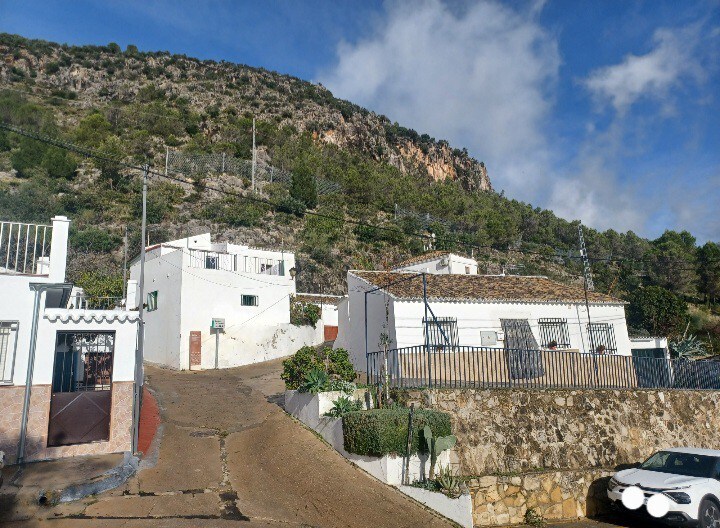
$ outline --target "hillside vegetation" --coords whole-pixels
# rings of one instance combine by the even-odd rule
[[[222,62],[202,61],[165,52],[141,53],[133,45],[122,51],[118,45],[73,47],[0,34],[0,121],[100,152],[106,157],[138,164],[147,162],[162,173],[167,148],[191,154],[219,153],[246,160],[252,157],[252,120],[256,119],[258,163],[292,172],[291,184],[262,182],[253,190],[246,173],[171,173],[179,182],[152,177],[149,195],[150,243],[207,231],[224,240],[296,250],[300,264],[299,289],[343,294],[345,271],[352,268],[382,268],[399,259],[423,251],[425,241],[414,234],[434,232],[436,249],[452,249],[478,258],[482,272],[497,273],[514,266],[524,274],[542,273],[564,281],[579,281],[583,270],[577,258],[577,222],[560,219],[550,212],[493,192],[485,165],[456,148],[335,97],[324,87],[266,70]],[[131,248],[139,248],[140,173],[109,161],[94,160],[17,135],[0,131],[0,216],[4,219],[46,223],[54,213],[72,218],[70,278],[88,287],[116,291],[122,263],[123,234],[127,227]],[[683,334],[688,326],[718,352],[720,328],[715,317],[720,289],[720,246],[712,242],[699,246],[691,233],[668,231],[655,241],[632,234],[586,229],[585,235],[593,265],[596,289],[633,301],[629,314],[634,331]],[[317,193],[316,181],[334,182],[334,192]],[[676,308],[658,315],[651,310],[660,302]],[[395,215],[396,209],[418,213]],[[211,191],[224,188],[235,195]]]

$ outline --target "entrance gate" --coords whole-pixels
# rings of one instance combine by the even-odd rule
[[[48,447],[77,444],[109,440],[110,431],[112,374],[115,332],[57,332],[48,436]]]

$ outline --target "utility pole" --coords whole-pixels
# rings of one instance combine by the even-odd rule
[[[146,249],[147,213],[147,190],[149,166],[146,164],[143,168],[143,185],[142,208],[141,239],[140,270],[139,286],[138,329],[137,343],[135,361],[134,405],[133,414],[133,431],[132,452],[137,453],[138,446],[139,426],[144,370],[143,372],[144,342],[144,305],[145,293],[144,293]]]
[[[591,350],[589,351],[594,354],[596,352],[590,314],[588,291],[592,291],[594,288],[588,256],[583,234],[582,224],[578,224],[578,230],[580,250],[580,254],[583,264],[583,273],[584,279],[583,283],[584,287],[584,293],[586,308],[588,323],[588,336]],[[597,365],[596,363],[595,368],[597,373]]]
[[[126,225],[124,230],[123,253],[123,302],[127,301],[127,265],[128,243],[128,230]],[[125,303],[125,308],[128,309],[127,303]]]
[[[256,153],[256,136],[255,117],[253,117],[252,128],[252,173],[251,188],[254,192],[255,186],[256,164],[257,160]]]

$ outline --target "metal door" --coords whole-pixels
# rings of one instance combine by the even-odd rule
[[[115,332],[57,332],[48,435],[48,447],[61,446],[109,440],[112,401],[111,392]]]

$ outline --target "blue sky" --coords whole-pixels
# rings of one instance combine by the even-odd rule
[[[684,1],[566,0],[446,2],[439,0],[399,0],[391,2],[193,1],[73,1],[0,0],[0,31],[74,44],[132,43],[145,50],[160,50],[260,66],[324,84],[336,94],[458,147],[467,147],[471,154],[486,163],[496,190],[602,229],[630,230],[652,238],[666,229],[689,229],[700,241],[720,239],[720,3],[716,0]]]

